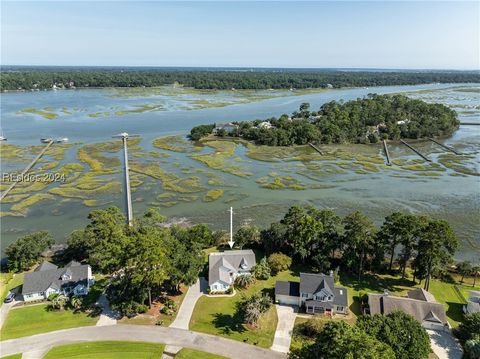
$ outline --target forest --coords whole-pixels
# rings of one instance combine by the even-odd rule
[[[161,68],[79,67],[25,67],[3,66],[1,70],[0,91],[15,90],[51,89],[54,85],[59,88],[114,87],[152,87],[178,83],[188,87],[199,89],[289,89],[359,87],[406,85],[412,85],[430,83],[469,83],[480,82],[480,73],[476,71],[368,71],[364,70],[350,71],[319,69],[224,69]]]
[[[433,104],[420,100],[410,99],[403,95],[387,95],[369,94],[367,97],[346,102],[331,101],[322,105],[318,111],[310,111],[310,103],[301,104],[299,110],[294,112],[290,115],[284,114],[277,118],[273,117],[264,121],[260,120],[233,123],[233,128],[228,132],[220,128],[215,131],[215,135],[221,137],[240,137],[260,145],[279,146],[304,145],[310,142],[330,144],[331,143],[376,143],[381,139],[398,140],[403,138],[410,139],[415,139],[452,134],[459,126],[456,112],[441,104]],[[192,128],[190,135],[191,140],[197,140],[210,134],[215,125],[203,125]]]

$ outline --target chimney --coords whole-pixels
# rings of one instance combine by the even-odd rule
[[[383,292],[384,296],[389,296],[389,291],[388,290],[384,290],[384,294]]]
[[[334,276],[334,274],[333,270],[330,270],[329,272],[329,276],[332,277]]]

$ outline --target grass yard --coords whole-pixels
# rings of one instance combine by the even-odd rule
[[[19,273],[3,272],[1,273],[0,274],[0,299],[2,304],[4,302],[3,301],[10,290],[19,286],[23,284],[24,273]]]
[[[22,358],[22,354],[20,353],[21,354],[16,354],[8,356],[0,357],[0,359],[20,359]]]
[[[137,342],[107,341],[101,341],[97,342],[93,342],[65,345],[53,348],[46,355],[43,359],[70,359],[68,358],[83,359],[93,358],[100,359],[157,359],[161,357],[164,349],[164,345],[151,343]]]
[[[46,304],[40,304],[11,309],[1,330],[1,340],[5,340],[63,329],[85,326],[95,325],[99,317],[91,317],[82,312],[75,313],[70,310],[58,311],[49,311]]]
[[[242,295],[250,296],[255,293],[260,292],[269,293],[273,299],[274,295],[274,289],[276,280],[296,280],[298,279],[293,271],[286,271],[280,273],[276,276],[264,281],[258,280],[247,289],[238,291],[234,297],[212,297],[202,296],[197,303],[191,319],[189,329],[196,331],[222,336],[231,339],[237,340],[267,348],[272,345],[277,322],[276,308],[272,306],[267,313],[263,314],[256,329],[249,328],[242,323],[242,318],[238,317],[235,312],[236,304],[241,298]]]
[[[183,348],[175,357],[175,359],[227,359],[226,357],[213,354],[205,352],[189,349]]]

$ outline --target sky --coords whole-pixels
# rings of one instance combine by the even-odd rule
[[[6,65],[60,65],[127,66],[272,67],[433,69],[480,69],[480,2],[411,1],[299,2],[288,1],[274,2],[219,1],[215,2],[69,1],[1,1],[1,64]]]

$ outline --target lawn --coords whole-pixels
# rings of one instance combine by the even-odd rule
[[[199,299],[197,303],[191,319],[189,329],[196,331],[207,333],[245,342],[267,348],[272,345],[277,323],[277,316],[275,307],[273,306],[260,318],[258,328],[254,329],[246,326],[242,323],[242,318],[235,314],[236,303],[240,300],[242,295],[250,296],[254,293],[260,292],[269,293],[273,299],[274,295],[274,288],[276,280],[299,280],[296,276],[296,272],[290,271],[286,271],[280,273],[276,276],[264,281],[258,280],[247,289],[238,291],[234,297],[210,297],[204,296]]]
[[[23,284],[24,273],[19,273],[4,272],[0,273],[0,298],[2,304],[4,302],[3,301],[10,290]]]
[[[1,357],[0,359],[20,359],[22,358],[22,354],[20,353],[21,354],[17,354]]]
[[[69,359],[67,358],[84,359],[92,358],[101,359],[156,359],[161,358],[164,348],[164,344],[159,344],[139,342],[107,341],[101,341],[97,342],[93,342],[65,345],[53,348],[42,359]]]
[[[205,352],[189,349],[183,348],[175,357],[175,359],[228,359],[225,357]]]
[[[3,326],[1,332],[1,340],[16,338],[63,329],[85,326],[95,325],[99,317],[90,317],[86,314],[82,312],[75,313],[70,310],[56,311],[52,311],[48,309],[46,304],[40,304],[11,309]]]

